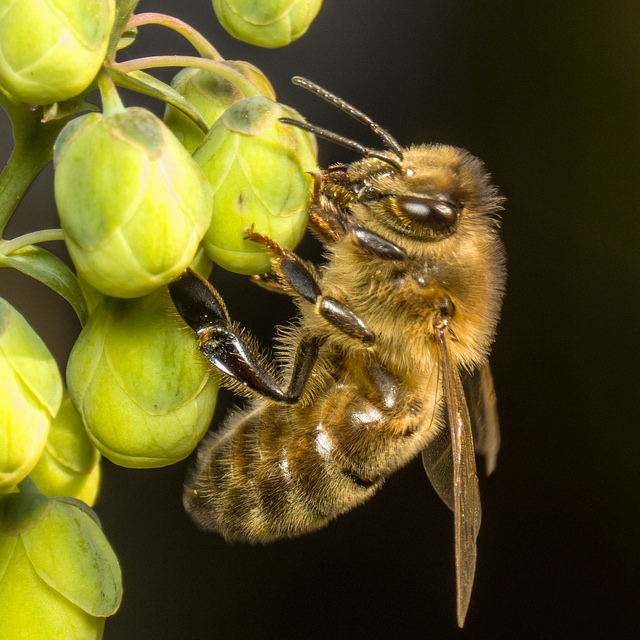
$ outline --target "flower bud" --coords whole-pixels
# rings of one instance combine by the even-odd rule
[[[81,500],[90,506],[94,504],[99,489],[100,477],[99,453],[87,435],[81,418],[66,393],[59,411],[51,423],[47,440],[43,454],[29,476],[41,492],[48,496],[70,496]]]
[[[70,498],[50,499],[34,490],[24,491],[0,497],[0,599],[2,614],[0,618],[0,637],[18,640],[39,640],[43,638],[102,638],[105,616],[112,615],[119,607],[122,595],[122,579],[119,563],[92,511],[81,503]]]
[[[0,493],[8,491],[25,477],[36,464],[44,448],[51,420],[57,414],[62,398],[62,380],[53,356],[22,315],[0,297]]]
[[[301,118],[294,110],[262,97],[253,97],[234,103],[214,124],[193,157],[202,168],[213,189],[213,204],[211,224],[203,240],[203,246],[211,259],[228,270],[246,274],[264,273],[270,270],[270,253],[261,245],[244,239],[245,231],[253,225],[258,232],[268,236],[290,249],[295,247],[305,233],[312,190],[312,178],[310,174],[316,167],[315,141],[306,131],[279,121],[279,117]]]
[[[305,33],[321,7],[322,0],[266,0],[259,2],[252,0],[213,0],[213,6],[217,17],[223,27],[233,36],[248,43],[269,48],[284,46],[297,39]]]
[[[167,291],[163,289],[143,298],[129,300],[105,298],[91,315],[72,350],[67,367],[67,380],[70,395],[82,418],[90,438],[98,449],[114,463],[128,467],[147,468],[164,466],[186,458],[206,432],[213,414],[218,386],[216,374],[199,352],[195,342],[173,310]]]
[[[167,283],[184,271],[194,257],[200,241],[210,222],[210,192],[202,173],[189,154],[162,121],[145,109],[134,107],[110,115],[88,114],[69,123],[61,133],[55,145],[55,196],[68,249],[80,276],[103,294],[125,298],[142,296]]]
[[[217,74],[202,69],[184,68],[173,79],[171,85],[195,107],[209,127],[218,119],[231,104],[246,97],[241,88]],[[192,120],[177,108],[167,105],[163,120],[189,152],[193,153],[206,135]],[[262,95],[275,100],[275,94],[266,76],[250,63],[226,61],[227,66],[237,71],[251,81]]]
[[[115,0],[19,0],[11,2],[4,0],[0,5],[0,83],[17,99],[28,103],[45,104],[66,100],[78,95],[88,87],[94,79],[103,62],[115,17]]]

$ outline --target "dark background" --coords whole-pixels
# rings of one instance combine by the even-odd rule
[[[434,140],[465,147],[485,161],[507,201],[503,227],[509,262],[508,291],[492,360],[504,441],[495,475],[481,478],[483,515],[476,582],[465,630],[456,629],[452,516],[437,499],[417,460],[393,477],[375,499],[314,535],[265,547],[233,546],[196,530],[182,510],[180,495],[187,463],[155,471],[124,470],[105,462],[103,490],[96,507],[124,568],[125,598],[120,612],[107,623],[106,638],[411,638],[637,638],[640,561],[638,363],[640,204],[640,3],[636,1],[466,0],[328,0],[306,36],[283,50],[263,50],[235,41],[218,26],[208,0],[143,0],[139,10],[165,10],[197,26],[230,59],[247,59],[260,67],[273,82],[280,100],[299,109],[311,121],[374,145],[376,139],[360,125],[289,83],[291,75],[305,75],[355,104],[391,131],[402,144]],[[73,313],[42,287],[3,270],[0,291],[28,317],[63,364],[79,329]],[[217,271],[214,276],[232,311],[268,343],[274,324],[285,321],[293,311],[287,300],[254,290],[244,279]],[[9,235],[56,225],[50,171],[46,170],[24,200]],[[191,51],[165,29],[143,27],[135,54]],[[321,143],[321,164],[356,159],[348,151]],[[8,120],[0,116],[2,157],[10,152]],[[217,419],[234,400],[222,392]]]

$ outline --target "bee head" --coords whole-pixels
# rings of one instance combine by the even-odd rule
[[[425,240],[438,240],[446,238],[455,233],[463,219],[495,210],[499,200],[482,163],[476,158],[464,150],[444,145],[423,145],[404,149],[400,168],[377,157],[367,157],[349,166],[347,170],[347,180],[353,191],[356,203],[363,204],[364,208],[354,207],[355,211],[369,218],[373,217],[384,225],[403,235]]]
[[[385,130],[363,113],[336,96],[306,79],[297,77],[292,82],[319,96],[371,128],[382,140],[386,149],[376,150],[329,131],[308,123],[281,117],[283,122],[302,128],[318,136],[361,153],[364,158],[343,168],[344,177],[340,181],[345,192],[354,196],[349,198],[353,214],[381,222],[383,226],[402,234],[420,240],[435,241],[444,239],[454,234],[464,218],[494,211],[500,202],[481,161],[464,150],[444,145],[424,145],[404,148]]]

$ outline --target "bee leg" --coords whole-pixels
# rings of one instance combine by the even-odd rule
[[[345,213],[344,207],[357,198],[347,174],[347,168],[343,165],[335,165],[321,174],[314,174],[314,198],[308,225],[323,242],[334,242],[339,240],[348,232],[353,244],[369,254],[383,259],[402,260],[406,258],[406,252],[400,247],[379,235],[363,227],[354,224]]]
[[[364,227],[352,225],[349,230],[350,237],[353,244],[367,253],[383,259],[396,260],[400,261],[408,258],[405,250],[381,236],[370,230]]]
[[[317,210],[312,210],[310,214],[308,224],[311,229],[320,240],[325,243],[330,243],[337,242],[344,234],[344,229],[332,223],[327,218],[320,215]],[[330,202],[327,204],[331,205],[337,209],[338,208]]]
[[[375,334],[369,330],[365,323],[343,303],[330,296],[323,295],[312,265],[308,264],[295,254],[273,240],[260,234],[252,228],[247,231],[246,238],[264,245],[277,255],[273,262],[274,268],[274,275],[265,280],[270,283],[277,282],[283,290],[306,300],[314,305],[317,312],[322,317],[345,333],[359,340],[368,346],[373,344],[375,340]]]
[[[267,273],[256,275],[250,277],[251,282],[269,291],[279,293],[287,293],[286,288],[278,278],[277,274],[272,271]]]
[[[169,286],[170,295],[178,312],[184,320],[196,333],[199,348],[205,356],[217,369],[242,385],[270,399],[290,403],[296,402],[302,394],[317,357],[320,344],[319,339],[305,338],[299,344],[288,388],[284,390],[236,329],[219,294],[208,282],[189,269]]]
[[[318,236],[321,241],[331,243],[340,240],[346,232],[348,223],[343,210],[338,204],[325,193],[320,192],[315,198],[310,214],[309,221],[309,226],[314,233]]]

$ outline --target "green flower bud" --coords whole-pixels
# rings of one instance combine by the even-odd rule
[[[269,48],[284,46],[297,39],[305,33],[321,7],[322,0],[263,0],[259,2],[255,0],[213,0],[213,7],[217,17],[223,27],[233,36],[248,43]]]
[[[214,124],[193,157],[202,168],[213,189],[213,206],[211,224],[203,240],[204,249],[214,262],[231,271],[247,274],[263,273],[270,270],[270,253],[261,245],[244,239],[245,230],[253,225],[257,231],[274,239],[289,249],[293,249],[301,239],[305,231],[312,192],[312,178],[310,174],[317,166],[314,137],[299,128],[279,122],[280,117],[300,118],[296,111],[263,97],[254,97],[234,103]]]
[[[0,83],[16,98],[28,103],[45,104],[66,100],[78,95],[89,86],[97,74],[103,62],[115,17],[115,0],[0,0]]]
[[[189,154],[161,120],[142,108],[133,107],[110,115],[88,114],[69,123],[59,136],[54,148],[55,174],[55,196],[68,249],[80,276],[102,293],[123,298],[142,296],[171,281],[187,268],[210,221],[210,191],[201,171]]]
[[[62,398],[62,380],[53,356],[22,315],[0,297],[0,493],[9,490],[24,478],[36,464],[44,448],[51,420],[57,414]]]
[[[173,79],[171,85],[195,107],[209,127],[218,119],[231,104],[247,97],[235,84],[214,73],[200,69],[184,68]],[[167,105],[163,120],[189,152],[193,153],[206,135],[192,120],[177,108]],[[227,61],[225,64],[243,75],[255,85],[262,95],[275,99],[274,91],[264,74],[250,63]]]
[[[29,476],[35,483],[40,491],[49,497],[70,496],[81,500],[90,506],[94,504],[99,489],[100,477],[99,453],[87,435],[81,418],[67,394],[65,394],[59,412],[52,422],[43,454]]]
[[[38,640],[46,638],[102,639],[105,617],[113,614],[119,607],[122,595],[122,580],[120,566],[92,511],[81,503],[70,498],[50,499],[34,490],[6,495],[0,499],[0,599],[2,614],[0,618],[0,637],[15,640]]]
[[[166,288],[145,297],[132,300],[107,298],[95,309],[72,350],[67,367],[67,379],[70,396],[81,415],[89,436],[100,451],[114,463],[128,467],[147,468],[164,466],[186,458],[205,433],[212,418],[218,387],[217,376],[199,352],[193,339],[173,310]]]
[[[251,81],[258,90],[262,96],[275,100],[276,98],[275,92],[270,82],[264,73],[254,65],[246,61],[226,61],[226,64],[243,75]]]

